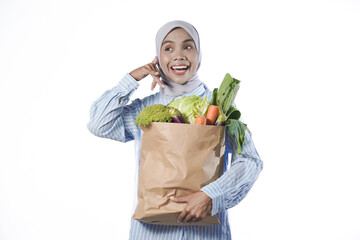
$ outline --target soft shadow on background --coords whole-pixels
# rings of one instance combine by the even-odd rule
[[[166,1],[87,1],[83,0],[61,1],[50,0],[18,1],[5,0],[0,2],[0,147],[0,239],[44,240],[69,239],[127,239],[134,193],[134,157],[133,143],[124,144],[91,136],[86,127],[92,102],[106,90],[115,86],[125,73],[151,61],[155,55],[155,34],[159,27],[171,20],[179,19],[191,22],[199,31],[203,56],[199,76],[212,89],[218,86],[227,72],[242,81],[236,103],[251,131],[258,151],[264,162],[264,169],[250,193],[240,204],[230,210],[233,239],[261,240],[266,239],[288,240],[319,239],[336,240],[359,239],[360,195],[358,191],[360,159],[357,151],[360,133],[359,125],[360,37],[360,1],[338,0],[268,1],[206,1],[206,5],[192,1],[173,3]],[[146,78],[133,98],[149,95],[151,78]]]

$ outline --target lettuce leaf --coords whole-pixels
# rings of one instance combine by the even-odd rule
[[[207,96],[204,97],[204,99],[196,95],[193,95],[189,96],[185,96],[178,99],[173,100],[168,106],[173,107],[177,109],[181,112],[184,119],[186,123],[189,123],[194,124],[195,120],[198,115],[203,116],[205,116],[208,108],[209,104]]]

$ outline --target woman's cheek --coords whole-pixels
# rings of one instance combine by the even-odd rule
[[[161,65],[164,67],[166,67],[168,63],[170,58],[169,58],[168,54],[161,54],[160,56],[161,60],[159,61],[161,61]]]

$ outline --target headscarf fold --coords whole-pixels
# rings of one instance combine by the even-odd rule
[[[158,31],[156,35],[156,53],[159,60],[158,66],[161,76],[161,80],[164,82],[165,88],[160,88],[160,92],[162,96],[168,98],[173,98],[182,95],[191,91],[197,87],[203,82],[198,78],[197,72],[200,66],[201,60],[200,39],[197,31],[194,26],[184,21],[176,20],[167,23],[161,27]],[[194,41],[197,52],[199,57],[198,61],[198,65],[194,74],[187,82],[183,84],[179,84],[175,82],[168,78],[164,73],[162,69],[160,58],[160,54],[162,43],[164,39],[173,29],[178,27],[183,29],[187,31]]]

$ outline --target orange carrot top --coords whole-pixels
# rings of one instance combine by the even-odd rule
[[[206,125],[206,118],[203,116],[197,116],[195,120],[195,124],[200,125]]]

